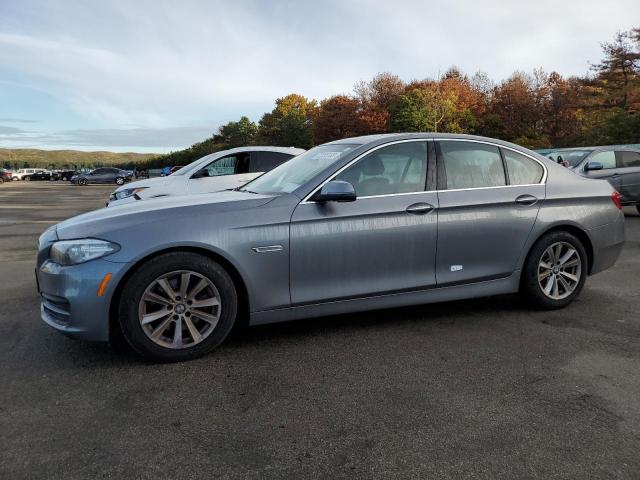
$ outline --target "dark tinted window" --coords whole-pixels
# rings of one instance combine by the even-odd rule
[[[509,178],[509,184],[514,185],[523,185],[539,183],[543,175],[543,167],[535,161],[523,155],[508,149],[502,149],[503,155],[504,156]]]
[[[618,163],[620,167],[640,167],[640,152],[626,151],[619,151],[615,153],[618,158]]]
[[[403,142],[378,149],[364,157],[338,175],[336,179],[351,182],[358,196],[369,196],[415,192],[425,190],[427,170],[427,151],[426,142]]]
[[[505,174],[498,147],[481,143],[458,141],[441,141],[439,144],[446,177],[446,189],[477,188],[506,185]]]
[[[98,175],[107,173],[107,171],[108,169],[103,168],[99,168],[94,170],[91,172],[91,175]]]
[[[251,159],[249,171],[252,172],[267,172],[285,162],[295,155],[285,153],[264,151],[258,151],[256,152],[251,152]]]

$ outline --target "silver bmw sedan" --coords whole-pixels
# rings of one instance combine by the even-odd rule
[[[615,264],[624,242],[624,223],[619,194],[606,181],[587,179],[525,148],[490,138],[445,134],[389,134],[346,139],[317,146],[237,189],[210,194],[161,199],[98,210],[66,220],[41,234],[36,269],[43,321],[63,333],[90,340],[107,341],[118,332],[139,354],[157,361],[182,361],[210,352],[224,340],[236,322],[244,320],[253,325],[334,314],[519,292],[535,307],[551,309],[565,307],[578,296],[587,277]]]

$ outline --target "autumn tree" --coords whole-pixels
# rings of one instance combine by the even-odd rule
[[[323,100],[320,104],[316,112],[313,123],[314,125],[314,136],[315,144],[319,144],[338,139],[355,136],[362,134],[364,122],[361,117],[361,104],[358,99],[344,95],[336,95]]]
[[[313,146],[313,119],[317,106],[317,102],[298,94],[291,94],[276,100],[276,107],[269,113],[265,113],[259,122],[257,136],[258,141],[262,143],[279,146],[293,146],[303,148],[309,148]]]
[[[396,75],[386,72],[377,75],[371,80],[367,82],[362,81],[356,84],[355,89],[356,98],[360,101],[361,107],[361,119],[363,123],[364,133],[371,134],[388,132],[390,127],[390,112],[392,107],[401,94],[405,92],[405,83]]]

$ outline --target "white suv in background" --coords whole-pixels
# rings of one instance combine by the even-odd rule
[[[282,164],[305,150],[291,147],[240,147],[211,154],[201,158],[165,177],[155,178],[132,182],[117,188],[111,195],[107,203],[108,207],[134,202],[140,200],[146,200],[160,197],[207,193],[239,187],[260,175]]]
[[[46,171],[46,169],[38,168],[26,168],[22,169],[19,169],[13,172],[12,180],[16,181],[18,180],[22,180],[37,172],[42,172]]]

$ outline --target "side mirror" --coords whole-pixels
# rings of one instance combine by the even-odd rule
[[[320,202],[326,202],[330,201],[341,202],[351,202],[356,200],[356,194],[353,185],[349,182],[338,180],[334,180],[325,184],[320,191],[315,197],[315,201]]]
[[[599,162],[592,161],[587,163],[584,169],[586,171],[598,170],[602,170],[603,168],[603,164]]]

